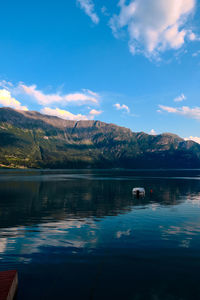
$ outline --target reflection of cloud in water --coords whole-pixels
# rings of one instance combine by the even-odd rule
[[[163,226],[159,226],[159,227],[161,231],[161,238],[164,240],[172,240],[172,235],[179,243],[179,247],[188,248],[189,248],[194,237],[199,235],[200,233],[200,225],[197,225],[196,223],[194,224],[188,224],[180,226],[171,226],[167,227]]]
[[[6,249],[7,243],[7,239],[5,238],[0,238],[0,253],[4,253],[4,252]]]
[[[121,238],[123,236],[130,236],[131,232],[131,229],[129,229],[125,231],[119,231],[116,233],[116,237],[119,238]]]
[[[151,208],[152,211],[156,211],[157,209],[158,207],[159,209],[159,204],[157,203],[153,203],[148,207]]]
[[[32,252],[40,251],[40,247],[54,246],[59,247],[64,247],[83,248],[87,246],[90,247],[94,247],[97,241],[94,237],[94,229],[96,229],[96,225],[90,221],[86,220],[75,220],[65,221],[46,223],[39,226],[40,234],[34,238],[30,238],[33,243],[31,246]],[[92,233],[91,231],[92,228]]]
[[[189,239],[182,240],[180,244],[180,247],[185,248],[189,248],[190,246],[191,238],[187,238]]]
[[[194,236],[200,233],[200,225],[192,224],[191,225],[179,226],[169,226],[168,228],[164,228],[164,226],[160,226],[161,230],[162,228],[162,233],[166,235],[175,235],[182,234],[192,236]]]
[[[187,201],[190,206],[195,206],[200,207],[200,193],[193,193],[195,194],[190,194],[188,195],[186,201],[187,199]]]
[[[46,229],[46,228],[51,230],[51,232],[59,232],[63,231],[63,234],[65,230],[70,229],[76,228],[79,229],[85,226],[88,226],[93,229],[97,227],[95,223],[90,220],[86,219],[84,220],[69,220],[65,221],[51,222],[45,223],[41,225],[39,225],[40,229]]]
[[[27,227],[26,230],[20,228],[11,228],[3,230],[3,233],[5,237],[0,239],[0,253],[16,253],[16,248],[18,253],[25,255],[29,254],[43,252],[42,248],[47,247],[56,247],[75,248],[79,249],[87,247],[88,248],[94,248],[97,242],[96,232],[95,231],[97,227],[94,223],[86,219],[87,220],[74,220],[54,222],[47,223],[41,224],[35,227]],[[77,252],[73,248],[73,253]],[[17,242],[17,249],[16,247]]]

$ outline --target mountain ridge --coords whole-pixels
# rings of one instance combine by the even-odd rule
[[[142,132],[133,132],[128,128],[93,120],[76,121],[66,120],[57,117],[45,115],[35,111],[21,111],[10,108],[0,108],[0,166],[14,168],[121,168],[196,168],[200,167],[200,145],[192,141],[186,141],[175,134],[167,133],[156,135],[152,135]]]

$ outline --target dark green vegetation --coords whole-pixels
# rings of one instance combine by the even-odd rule
[[[176,135],[167,133],[155,136],[149,135],[142,132],[135,133],[128,129],[111,124],[107,124],[99,121],[73,121],[63,120],[59,118],[43,115],[37,112],[30,112],[19,111],[8,108],[0,108],[0,167],[25,168],[200,168],[200,145],[191,141],[185,141]]]

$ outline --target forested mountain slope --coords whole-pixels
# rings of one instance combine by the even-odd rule
[[[186,141],[174,134],[166,133],[155,136],[146,134],[142,132],[135,133],[128,129],[113,124],[109,124],[98,121],[69,121],[31,111],[19,111],[9,108],[0,108],[0,166],[13,167],[42,168],[196,168],[200,167],[200,145],[191,141]]]

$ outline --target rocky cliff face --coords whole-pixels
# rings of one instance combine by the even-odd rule
[[[200,167],[200,146],[194,142],[190,141],[185,141],[176,135],[168,133],[155,136],[149,135],[142,132],[138,133],[134,133],[129,129],[111,124],[104,123],[99,121],[70,121],[29,111],[19,111],[8,108],[0,108],[0,166],[15,167],[42,168],[109,168],[113,167],[136,168],[196,168]]]

